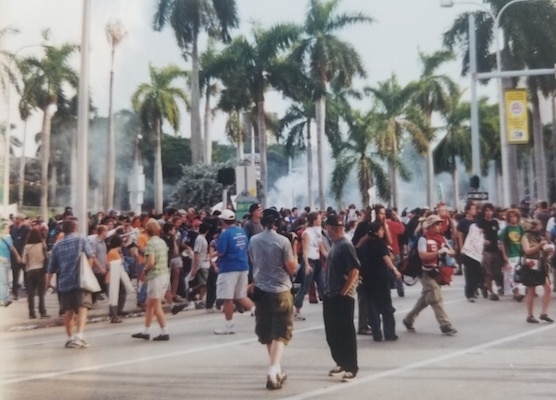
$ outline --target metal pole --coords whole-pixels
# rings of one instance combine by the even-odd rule
[[[90,0],[83,0],[82,38],[81,47],[81,65],[79,86],[77,144],[77,156],[78,161],[77,170],[76,213],[79,223],[79,233],[86,236],[88,229],[87,201],[88,179],[88,136],[89,114],[89,61],[90,39]]]
[[[476,83],[477,63],[476,38],[475,23],[475,18],[474,14],[470,13],[468,18],[469,30],[469,49],[470,65],[471,85],[470,89],[471,105],[471,136],[472,158],[472,174],[475,175],[480,176],[480,165],[479,114]]]

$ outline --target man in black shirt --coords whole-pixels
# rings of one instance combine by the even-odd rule
[[[13,276],[12,289],[12,293],[14,300],[18,300],[18,296],[20,272],[23,272],[23,279],[25,287],[26,285],[26,278],[25,265],[20,258],[22,254],[31,228],[25,223],[26,216],[22,214],[17,214],[14,219],[14,222],[11,226],[9,232],[13,241],[13,245],[17,251],[19,257],[17,260],[12,252],[12,260],[11,265]]]
[[[484,249],[482,262],[482,266],[484,274],[484,282],[485,288],[490,294],[489,299],[495,301],[500,299],[493,289],[493,281],[498,279],[502,273],[501,269],[503,264],[502,255],[498,243],[498,235],[500,228],[497,220],[493,218],[494,212],[494,206],[490,203],[485,203],[482,208],[482,217],[478,223],[478,227],[483,231],[484,239]]]

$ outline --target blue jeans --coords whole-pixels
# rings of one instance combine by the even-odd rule
[[[322,291],[324,287],[324,277],[320,260],[309,259],[309,263],[312,268],[312,271],[309,275],[305,274],[305,266],[302,260],[298,273],[302,274],[302,279],[301,286],[295,297],[294,302],[294,306],[297,308],[302,308],[304,299],[312,282],[315,281],[317,285],[318,294],[321,299],[324,297]]]

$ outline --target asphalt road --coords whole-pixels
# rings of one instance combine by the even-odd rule
[[[0,333],[0,400],[159,399],[371,399],[505,399],[554,399],[556,395],[556,324],[527,324],[525,305],[516,303],[506,296],[497,302],[481,299],[473,304],[464,301],[462,277],[456,277],[454,285],[443,290],[447,312],[458,331],[457,336],[447,337],[441,335],[430,309],[425,309],[416,322],[417,333],[407,333],[400,321],[416,300],[420,285],[407,289],[405,298],[397,298],[393,290],[399,341],[375,343],[370,336],[358,336],[359,374],[355,381],[348,383],[327,376],[327,371],[334,366],[325,341],[320,305],[306,304],[303,310],[308,320],[295,323],[294,337],[285,352],[282,366],[289,376],[282,390],[270,392],[265,389],[267,362],[266,349],[257,342],[253,330],[255,321],[248,313],[235,316],[237,330],[235,335],[215,336],[212,331],[223,324],[223,314],[185,313],[167,317],[171,340],[167,342],[150,342],[133,339],[129,335],[140,330],[143,318],[126,319],[123,324],[96,323],[87,326],[86,337],[91,346],[87,349],[64,349],[65,335],[62,327]],[[153,325],[151,336],[158,335],[158,327]],[[536,315],[540,312],[536,303]]]

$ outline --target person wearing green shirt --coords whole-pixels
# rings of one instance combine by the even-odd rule
[[[524,299],[524,295],[520,293],[520,285],[515,282],[513,278],[515,269],[519,262],[523,251],[521,244],[521,239],[524,234],[524,230],[520,224],[520,212],[516,209],[509,209],[506,213],[508,223],[504,229],[502,229],[499,235],[499,239],[502,244],[501,249],[505,267],[503,268],[504,280],[504,291],[507,292],[512,291],[514,300],[520,302]]]

